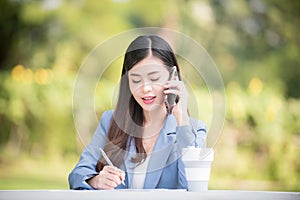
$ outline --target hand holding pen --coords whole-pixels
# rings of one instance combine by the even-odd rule
[[[106,161],[109,165],[110,166],[114,167],[113,163],[112,163],[102,148],[99,148],[102,154],[102,155]],[[125,187],[125,181],[124,183],[125,178],[122,178],[122,183]],[[122,172],[121,169],[120,171]]]
[[[99,173],[99,174],[95,176],[87,181],[93,188],[98,189],[113,189],[122,183],[124,185],[126,184],[124,183],[125,177],[125,173],[121,170],[114,166],[113,165],[103,150],[100,148],[102,155],[106,161],[109,165],[104,167]]]

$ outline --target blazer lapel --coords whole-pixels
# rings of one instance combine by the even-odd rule
[[[126,155],[123,167],[125,169],[123,169],[126,173],[126,179],[125,181],[127,188],[130,188],[132,183],[132,179],[134,171],[135,165],[136,165],[135,163],[131,161],[131,157],[132,158],[136,156],[136,152],[134,140],[131,140],[129,148],[129,150]]]

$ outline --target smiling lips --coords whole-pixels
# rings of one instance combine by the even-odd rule
[[[142,97],[142,99],[145,104],[149,104],[153,103],[156,97],[154,96],[149,96],[145,97]]]

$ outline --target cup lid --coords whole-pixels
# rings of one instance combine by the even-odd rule
[[[189,161],[193,161],[191,160],[198,161],[198,160],[205,161],[213,161],[214,157],[214,149],[212,148],[199,148],[192,146],[188,146],[190,147],[184,148],[182,150],[182,160]]]

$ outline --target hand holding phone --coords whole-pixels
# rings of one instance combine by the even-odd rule
[[[168,94],[167,97],[167,101],[168,113],[171,114],[173,106],[176,104],[175,101],[177,97],[177,95],[173,94]],[[170,74],[169,81],[174,80],[178,80],[178,74],[176,68],[176,66],[173,66],[172,70]]]

